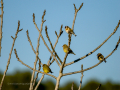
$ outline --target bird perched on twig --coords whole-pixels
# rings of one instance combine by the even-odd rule
[[[104,57],[101,53],[98,53],[97,56],[98,60],[102,61],[100,60],[103,60],[106,64],[106,61]]]
[[[48,65],[44,64],[43,65],[43,71],[46,73],[50,73],[48,72],[53,73],[49,67]]]
[[[76,35],[75,35],[74,31],[68,26],[65,26],[65,30],[66,32],[74,35],[75,36],[78,36]]]
[[[77,55],[65,44],[61,47],[63,47],[63,50],[65,53]]]

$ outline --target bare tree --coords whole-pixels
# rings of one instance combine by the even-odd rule
[[[80,84],[78,90],[80,90],[82,83],[83,76],[83,72],[91,69],[97,66],[103,62],[103,60],[99,61],[100,62],[88,68],[84,69],[83,70],[83,65],[81,65],[81,70],[77,71],[70,72],[64,73],[63,72],[64,68],[69,65],[71,65],[83,59],[92,54],[97,50],[112,36],[117,30],[119,26],[120,22],[120,19],[115,29],[114,30],[107,39],[96,48],[92,51],[84,56],[73,61],[69,63],[66,63],[66,59],[68,55],[68,53],[65,54],[64,60],[61,60],[55,49],[56,45],[57,45],[58,41],[61,36],[63,32],[62,30],[63,26],[62,24],[60,28],[59,34],[58,35],[56,30],[55,33],[57,38],[55,43],[53,47],[53,45],[48,34],[47,28],[48,29],[46,25],[45,28],[46,36],[50,44],[50,46],[49,48],[45,40],[44,39],[43,34],[42,36],[43,25],[46,20],[44,20],[44,17],[46,13],[46,10],[44,10],[42,17],[41,25],[40,30],[38,27],[35,21],[35,15],[33,12],[33,22],[36,28],[39,33],[39,36],[38,37],[36,51],[34,48],[32,44],[32,40],[31,42],[28,30],[26,31],[28,40],[34,53],[36,54],[36,58],[34,63],[34,67],[33,68],[26,64],[21,60],[20,59],[18,56],[17,51],[18,50],[14,49],[14,54],[15,52],[16,57],[19,62],[32,70],[33,70],[32,76],[31,78],[29,90],[37,90],[37,89],[44,77],[44,75],[47,75],[53,77],[56,81],[56,83],[55,90],[58,90],[60,83],[61,77],[74,74],[79,73],[81,73],[82,76],[81,77]],[[41,71],[41,65],[43,65],[39,56],[39,50],[40,42],[40,38],[41,38],[44,44],[48,50],[51,54],[51,55],[49,59],[47,64],[48,66],[52,65],[52,64],[55,60],[57,64],[60,68],[59,74],[58,77],[55,76],[51,74],[47,73]],[[11,55],[13,48],[16,37],[17,39],[17,34],[16,34],[15,38],[12,37],[14,41],[13,44],[10,54],[9,54],[10,56],[8,60],[7,68],[6,69],[4,73],[3,78],[1,82],[1,86],[0,88],[2,88],[2,85],[6,72],[7,71],[10,60]],[[76,18],[78,11],[82,8],[83,4],[83,2],[78,9],[76,7],[74,3],[73,6],[74,4],[75,13],[72,26],[72,30],[74,30],[74,26]],[[119,39],[115,47],[104,59],[107,60],[107,58],[113,54],[117,49],[120,42],[120,36]],[[71,42],[71,38],[72,34],[69,33],[68,36],[68,47],[70,47]],[[35,85],[36,80],[37,80],[39,72],[40,74],[41,72],[42,76],[38,82],[36,86]],[[36,67],[38,60],[39,62],[39,67],[37,71]],[[16,33],[18,33],[18,32],[22,30],[23,29],[19,30],[19,22],[18,24],[18,28]],[[71,89],[73,90],[73,83]],[[97,90],[99,89],[101,85],[97,88]],[[37,72],[36,76],[35,77],[35,72]],[[51,46],[51,50],[50,48]]]
[[[102,43],[96,48],[92,51],[84,56],[73,61],[74,62],[66,63],[66,59],[68,55],[68,53],[66,53],[64,59],[62,63],[62,61],[55,50],[56,45],[58,42],[59,37],[60,37],[63,32],[62,29],[62,24],[59,32],[59,34],[57,34],[56,30],[55,33],[57,37],[56,43],[55,43],[53,47],[53,44],[52,44],[49,36],[47,30],[48,29],[46,25],[45,28],[46,36],[49,42],[52,49],[52,52],[46,43],[44,39],[44,38],[41,33],[43,28],[43,25],[46,20],[44,20],[45,13],[46,11],[44,10],[42,17],[42,21],[40,31],[39,28],[38,29],[37,24],[35,22],[35,15],[33,12],[33,22],[35,26],[39,33],[39,35],[37,45],[36,52],[34,49],[31,41],[29,36],[28,29],[27,32],[28,41],[29,41],[33,51],[36,55],[36,59],[34,63],[34,68],[32,68],[26,64],[21,61],[18,56],[16,49],[15,50],[16,57],[18,60],[19,61],[23,64],[29,68],[33,70],[32,76],[31,79],[30,86],[29,90],[33,90],[34,85],[36,80],[38,76],[38,72],[35,78],[34,80],[34,76],[35,72],[36,71],[43,74],[42,76],[35,87],[34,90],[38,90],[37,89],[39,85],[43,79],[45,74],[50,76],[56,79],[56,83],[55,90],[58,90],[61,78],[62,77],[68,75],[79,73],[81,73],[82,74],[79,88],[78,90],[80,90],[82,82],[83,74],[83,72],[91,69],[97,66],[103,62],[103,60],[96,64],[86,69],[83,69],[83,65],[81,66],[81,70],[79,71],[71,72],[67,73],[63,73],[64,66],[65,67],[69,65],[73,64],[85,58],[93,53],[101,47],[112,35],[116,32],[118,27],[119,27],[120,21],[120,19],[116,27],[111,35]],[[39,50],[38,52],[39,48],[38,50],[40,43],[39,45],[40,36],[42,40],[43,40],[44,44],[48,50],[51,54],[50,59],[49,59],[47,64],[48,66],[52,64],[55,60],[56,62],[60,68],[59,75],[57,78],[56,76],[43,72],[39,71],[40,69],[40,65],[39,66],[39,70],[36,70],[36,66],[38,59],[40,64],[41,63],[42,66],[42,64],[39,57],[38,58]],[[74,26],[76,17],[79,10],[82,8],[83,4],[84,3],[82,3],[79,8],[80,9],[76,9],[75,3],[74,6],[75,12],[72,28],[72,30],[74,30]],[[112,52],[107,56],[104,58],[107,59],[116,49],[117,51],[117,48],[120,42],[120,37],[116,45],[116,46]],[[71,40],[71,34],[68,34],[68,45],[70,48]],[[51,60],[53,56],[53,60],[51,62]],[[73,84],[71,88],[72,90],[73,88]]]

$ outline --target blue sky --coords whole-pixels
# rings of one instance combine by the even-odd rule
[[[0,71],[2,71],[3,72],[6,68],[7,63],[13,40],[11,36],[15,37],[16,29],[17,31],[18,20],[20,20],[20,29],[23,28],[23,31],[19,32],[15,44],[14,48],[16,48],[19,58],[25,63],[32,67],[34,66],[35,56],[34,52],[32,50],[27,38],[26,32],[27,30],[29,31],[29,35],[30,37],[35,50],[36,50],[37,43],[37,39],[39,34],[33,23],[33,18],[32,16],[34,12],[35,14],[35,21],[40,29],[41,19],[44,10],[46,10],[46,14],[44,18],[46,21],[43,26],[43,30],[42,33],[44,38],[47,43],[47,44],[50,48],[50,45],[46,37],[45,32],[45,26],[47,25],[48,29],[48,33],[52,43],[54,45],[56,38],[55,31],[59,32],[59,30],[62,23],[64,28],[65,27],[67,25],[71,27],[73,22],[74,16],[74,8],[73,3],[75,4],[77,9],[82,4],[80,3],[84,3],[82,9],[78,12],[75,23],[74,30],[77,36],[72,36],[72,39],[70,48],[74,51],[75,55],[70,54],[67,58],[67,63],[68,63],[85,55],[90,52],[103,42],[114,30],[120,19],[120,1],[118,0],[112,1],[114,0],[108,0],[110,1],[104,0],[69,0],[40,0],[9,0],[4,0],[4,5],[3,26],[3,30],[2,47],[0,61]],[[83,83],[84,84],[88,81],[92,79],[95,79],[100,81],[104,81],[110,80],[116,83],[119,82],[120,84],[120,47],[118,47],[117,51],[114,52],[112,56],[111,56],[107,59],[107,63],[103,63],[96,67],[88,71],[84,72]],[[83,69],[87,68],[94,65],[99,62],[96,56],[99,52],[106,56],[113,50],[119,38],[120,34],[120,28],[118,28],[117,32],[99,49],[91,55],[84,59],[83,60],[71,65],[64,68],[64,73],[70,72],[77,71],[81,69],[81,64],[83,64]],[[26,67],[19,62],[17,60],[13,51],[11,58],[10,64],[7,73],[12,73],[19,69],[21,71],[28,70],[32,71]],[[56,50],[58,54],[62,61],[63,61],[65,54],[62,49],[62,45],[68,43],[68,36],[63,27],[62,31],[63,30],[64,31],[62,35],[59,40],[55,50]],[[48,60],[50,55],[49,51],[48,51],[43,42],[41,38],[40,41],[39,56],[40,58],[42,63],[47,63]],[[61,82],[60,80],[61,85],[63,85],[68,81],[75,81],[79,84],[80,79],[81,75],[80,73],[76,74],[62,77]],[[50,67],[54,73],[52,74],[58,77],[59,73],[59,69],[60,70],[55,61]],[[53,79],[49,76],[45,76],[44,81],[48,79],[49,78]],[[41,74],[39,74],[39,79],[41,76]]]

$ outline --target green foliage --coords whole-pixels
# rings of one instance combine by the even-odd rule
[[[26,72],[22,72],[16,71],[18,72],[11,74],[13,75],[7,75],[5,78],[3,85],[2,90],[28,90],[30,85],[29,85],[31,78],[31,73],[27,71]],[[82,86],[82,89],[80,90],[96,90],[97,87],[101,84],[102,84],[101,88],[98,90],[120,90],[120,84],[114,84],[109,81],[108,81],[105,83],[101,83],[96,80],[92,80],[88,82],[87,81],[86,85]],[[47,81],[41,83],[38,88],[37,90],[54,90],[55,86],[55,83],[51,80],[48,79]],[[60,90],[71,90],[71,88],[72,82],[69,82],[67,83],[63,86],[58,89]],[[78,90],[78,84],[74,83],[74,90]],[[0,81],[2,78],[3,74],[0,73]],[[35,86],[37,83],[36,81],[36,83]]]

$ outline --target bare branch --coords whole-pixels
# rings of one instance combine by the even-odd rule
[[[41,33],[39,33],[44,43],[48,50],[56,61],[58,65],[59,67],[60,65],[55,56],[51,51],[47,45]],[[34,22],[35,25],[38,31],[41,32],[38,28],[36,23]],[[33,19],[34,17],[33,21],[35,21],[35,16],[33,15],[34,16]],[[46,12],[45,10],[44,13]],[[41,20],[43,21],[43,19]],[[45,20],[44,21],[45,23]],[[43,23],[44,22],[42,22],[42,23]],[[42,25],[42,24],[41,23],[41,25]],[[42,31],[42,28],[41,29]]]
[[[82,89],[81,88],[83,75],[83,72],[81,72],[81,76],[82,74],[80,83],[79,88],[78,90]],[[83,71],[83,63],[81,66],[81,71]]]
[[[1,10],[1,15],[0,16],[1,20],[0,31],[0,55],[1,57],[1,52],[2,46],[1,48],[2,36],[3,31],[2,33],[3,21],[3,12],[4,14],[3,7],[3,0],[1,0],[1,8],[0,6]]]
[[[40,71],[41,67],[41,60],[39,59],[38,58],[39,62],[38,65],[39,63],[38,71]],[[34,86],[36,81],[38,77],[39,72],[37,72],[36,77],[34,80],[33,85]]]
[[[35,25],[39,33],[37,45],[36,51],[35,55],[36,53],[36,59],[34,63],[34,68],[36,71],[36,66],[38,58],[39,51],[39,47],[40,43],[38,42],[40,42],[40,38],[43,26],[44,21],[45,22],[44,18],[46,10],[44,10],[42,17],[41,29],[39,30],[36,23],[35,22],[35,16],[33,12],[33,22]],[[35,71],[33,71],[30,83],[30,87],[29,90],[33,90],[33,83],[32,85],[33,82]]]
[[[59,37],[61,36],[63,32],[62,29],[63,25],[62,24],[59,32],[59,34],[55,43],[53,48],[55,49],[56,46],[58,42]],[[48,60],[48,65],[53,63],[55,60],[54,58],[53,61],[50,63],[51,58],[52,60],[52,56],[51,54],[49,61]],[[53,54],[53,51],[52,52]]]
[[[53,46],[48,35],[47,28],[47,26],[45,26],[45,28],[46,36],[50,44],[52,49],[55,54],[55,55],[58,59],[61,64],[62,64],[62,62],[58,55],[57,54],[57,53],[53,47]]]
[[[104,61],[100,61],[100,62],[89,68],[79,71],[72,72],[63,74],[63,76],[74,74],[83,72],[91,69],[97,66],[103,62]],[[116,48],[115,46],[115,48],[110,54],[105,57],[106,60],[109,56],[111,56],[115,51],[115,49],[116,51],[118,47]],[[117,43],[118,46],[120,42],[120,41],[120,37]],[[118,42],[119,42],[119,43],[118,44]]]
[[[56,46],[58,42],[58,40],[62,33],[63,33],[62,28],[63,25],[61,25],[60,31],[56,41],[53,48],[55,49]],[[37,90],[38,87],[44,77],[44,73],[41,78],[38,82],[34,90]],[[48,61],[47,65],[50,66],[55,60],[54,58],[50,64],[50,62],[52,58],[52,55],[51,55],[49,60]],[[52,52],[53,54],[53,51]]]
[[[1,90],[3,83],[5,77],[10,63],[11,56],[15,42],[16,39],[18,34],[20,25],[20,21],[18,21],[18,26],[15,36],[15,38],[13,38],[13,42],[11,50],[9,54],[8,62],[7,63],[6,70],[4,72],[1,82],[0,86],[0,90]],[[12,36],[11,35],[11,37],[12,37]]]
[[[31,46],[34,53],[36,53],[36,52],[33,47],[32,43],[30,39],[28,30],[26,31],[28,40]]]
[[[38,82],[34,90],[38,90],[37,89],[43,79],[45,74],[42,74],[42,76],[40,80]]]
[[[93,53],[97,50],[110,38],[117,30],[119,26],[120,22],[120,19],[116,27],[113,32],[114,33],[111,33],[109,37],[105,40],[104,41],[103,43],[99,45],[99,46],[89,53],[84,56],[73,61],[69,63],[65,64],[65,66],[67,66],[77,62],[85,58]]]
[[[96,90],[99,90],[101,86],[101,84],[100,84]]]
[[[71,90],[75,90],[73,89],[74,87],[74,83],[73,81],[71,88]]]
[[[58,37],[56,30],[55,32],[56,36]]]
[[[58,90],[60,78],[62,77],[61,74],[62,76],[64,66],[65,66],[67,55],[68,57],[68,53],[66,53],[62,64],[60,68],[59,78],[58,76],[57,81],[55,88],[55,90]],[[77,13],[79,10],[76,9],[75,4],[74,5],[75,9],[75,13],[72,27],[72,31],[74,28],[74,26]],[[69,39],[68,40],[68,47],[70,47],[71,39],[72,34],[68,34]],[[82,3],[82,5],[83,5],[83,4]],[[82,6],[81,5],[81,7],[82,7]]]
[[[53,75],[43,72],[37,70],[31,67],[20,60],[17,53],[16,49],[14,49],[14,54],[15,52],[16,57],[18,60],[20,62],[27,67],[34,71],[44,74],[48,75],[56,79],[57,78]]]

